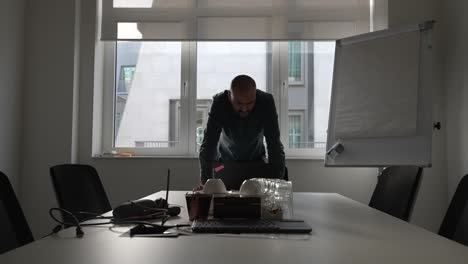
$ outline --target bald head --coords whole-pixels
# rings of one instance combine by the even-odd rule
[[[241,92],[247,92],[251,90],[255,90],[256,88],[256,84],[254,80],[254,79],[249,76],[245,75],[238,75],[232,80],[231,85],[231,90],[233,91],[235,90]]]
[[[234,78],[231,83],[231,87],[230,100],[233,107],[235,111],[239,113],[242,118],[247,117],[252,110],[255,104],[256,96],[256,84],[254,80],[250,76],[244,75],[239,75]]]

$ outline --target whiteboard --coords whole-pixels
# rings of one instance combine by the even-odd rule
[[[432,62],[433,58],[432,35],[433,22],[428,22],[423,24],[369,33],[336,41],[336,48],[329,122],[327,138],[327,153],[325,159],[325,166],[356,166],[363,167],[404,165],[431,166],[432,122]],[[340,144],[339,153],[333,147]]]

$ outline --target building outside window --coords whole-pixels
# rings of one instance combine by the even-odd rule
[[[127,93],[130,91],[132,82],[136,67],[133,65],[131,66],[122,66],[121,69],[121,74],[120,72],[122,83],[123,83],[121,92]]]
[[[303,42],[295,41],[291,41],[293,42],[288,42],[288,76],[289,84],[292,85],[299,84],[303,84],[304,64],[304,57]]]
[[[120,66],[120,72],[117,79],[119,80],[117,87],[115,107],[115,130],[118,131],[119,129],[122,116],[125,110],[125,106],[127,101],[128,94],[131,89],[132,84],[135,71],[136,68],[135,65],[128,65],[124,66]]]
[[[302,134],[304,129],[303,120],[303,113],[291,112],[290,110],[289,119],[289,148],[297,148],[306,147],[308,146],[303,146],[303,136]]]

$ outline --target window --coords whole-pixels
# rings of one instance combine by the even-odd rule
[[[204,132],[213,95],[228,89],[233,78],[241,73],[254,77],[258,89],[274,94],[277,106],[283,145],[285,146],[287,156],[314,156],[323,155],[325,145],[334,55],[334,41],[286,42],[267,42],[263,41],[233,42],[208,41],[200,42],[189,42],[159,41],[155,42],[119,41],[106,48],[114,51],[109,52],[106,66],[114,68],[113,84],[112,109],[112,118],[104,118],[104,122],[112,122],[112,129],[104,131],[104,150],[131,151],[143,155],[196,155],[203,138]]]
[[[117,89],[117,93],[124,94],[128,95],[129,90],[130,92],[131,86],[135,72],[135,65],[131,65],[133,66],[121,66],[121,69],[119,79],[119,83]]]
[[[119,81],[116,85],[117,85],[116,89],[115,116],[115,130],[118,131],[120,126],[121,119],[124,112],[127,99],[129,91],[130,91],[135,71],[135,64],[130,66],[120,66],[120,71],[117,77]]]
[[[289,117],[289,148],[296,148],[307,147],[307,145],[304,146],[302,141],[303,139],[303,129],[304,131],[303,116],[304,116],[302,112],[291,112],[290,110]]]
[[[252,77],[255,81],[259,90],[267,91],[269,76],[270,76],[269,69],[271,66],[271,44],[267,42],[199,42],[197,45],[197,101],[211,99],[214,95],[230,88],[230,83],[235,76],[242,74],[246,74]],[[200,123],[205,124],[209,115],[207,110],[201,118]],[[201,142],[203,139],[203,133],[200,138],[196,138]],[[197,111],[199,110],[197,103]]]
[[[288,76],[289,84],[292,85],[299,84],[303,84],[304,65],[303,62],[304,62],[303,58],[304,54],[303,49],[303,42],[293,41],[288,43]]]
[[[196,156],[209,110],[205,103],[215,94],[229,88],[230,81],[237,74],[250,74],[257,82],[258,88],[273,94],[277,107],[282,140],[288,156],[323,156],[327,125],[334,52],[334,41],[308,41],[313,40],[334,40],[365,33],[374,27],[374,18],[381,27],[386,23],[388,1],[270,1],[206,1],[100,0],[100,38],[103,42],[105,57],[104,75],[103,150],[131,151],[143,155],[173,155]],[[301,113],[300,124],[294,116],[289,113]],[[296,135],[290,138],[290,129]]]
[[[180,142],[179,126],[181,119],[170,119],[169,109],[173,100],[181,100],[181,74],[182,46],[180,42],[117,42],[115,66],[116,78],[115,89],[114,132],[113,147],[118,148],[176,148]],[[171,125],[171,121],[178,123]],[[176,130],[169,130],[175,127]],[[176,107],[180,108],[180,104]]]
[[[310,42],[288,42],[288,49],[289,58],[288,69],[288,77],[290,81],[292,74],[291,68],[299,67],[301,64],[301,70],[296,72],[302,72],[301,78],[301,82],[294,82],[294,85],[289,85],[287,97],[289,118],[288,129],[290,138],[289,146],[291,151],[301,155],[300,151],[304,149],[325,148],[326,140],[326,131],[328,127],[329,104],[331,93],[335,43],[328,41],[312,41]],[[300,135],[291,136],[291,131],[300,131]],[[291,62],[291,54],[297,58]],[[293,145],[290,140],[294,140]]]

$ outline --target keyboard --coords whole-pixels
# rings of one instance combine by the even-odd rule
[[[264,219],[260,220],[256,219],[252,220],[246,219],[239,220],[229,219],[223,219],[221,220],[195,220],[192,224],[192,231],[196,233],[310,233],[312,229],[308,224],[301,220],[266,220]]]

